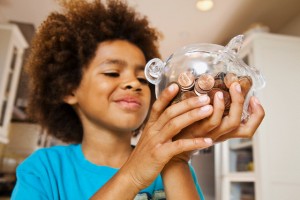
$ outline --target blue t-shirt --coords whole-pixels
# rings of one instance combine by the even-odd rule
[[[19,200],[42,200],[47,199],[56,200],[60,199],[75,200],[83,200],[88,199],[102,187],[118,170],[118,169],[105,166],[99,166],[92,163],[85,159],[80,143],[75,145],[63,146],[58,146],[40,149],[35,152],[30,156],[21,164],[17,167],[17,182],[12,194],[11,199]],[[164,189],[161,176],[159,175],[151,185],[141,191],[135,198],[135,200],[142,200],[155,199],[160,200],[165,199]],[[200,188],[197,182],[194,170],[191,166],[192,174],[198,191],[202,200],[204,199]]]

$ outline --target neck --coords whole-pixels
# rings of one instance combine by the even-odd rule
[[[86,159],[95,164],[104,166],[108,166],[116,168],[119,168],[126,162],[132,151],[131,142],[130,144],[131,138],[131,133],[127,132],[121,133],[114,133],[107,131],[101,130],[85,131],[82,143],[82,147],[83,153]]]

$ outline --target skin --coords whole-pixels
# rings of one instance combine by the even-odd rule
[[[139,191],[152,183],[159,173],[162,173],[167,198],[172,200],[179,199],[199,199],[188,165],[191,152],[198,149],[206,148],[212,145],[211,137],[217,141],[240,136],[241,131],[249,130],[243,134],[253,135],[264,115],[263,108],[252,99],[250,103],[252,114],[250,120],[242,126],[240,122],[241,111],[244,100],[241,95],[236,84],[232,84],[230,91],[232,98],[232,109],[227,118],[222,118],[224,107],[224,102],[222,98],[215,98],[214,107],[209,105],[209,98],[199,97],[194,97],[168,107],[169,103],[180,89],[174,84],[165,89],[150,110],[150,116],[137,145],[133,150],[130,144],[132,131],[139,127],[146,117],[150,106],[150,90],[144,75],[145,58],[143,53],[136,45],[122,40],[100,42],[95,56],[85,70],[80,85],[72,94],[65,97],[65,101],[74,107],[82,122],[84,131],[82,147],[86,159],[95,164],[120,168],[116,175],[110,179],[91,199],[133,199]]]

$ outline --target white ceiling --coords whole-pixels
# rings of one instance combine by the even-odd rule
[[[163,33],[164,37],[161,43],[161,51],[164,59],[175,50],[180,47],[187,44],[199,42],[222,44],[234,36],[242,33],[250,27],[254,23],[261,23],[270,27],[271,32],[277,32],[296,16],[300,14],[300,0],[214,0],[215,6],[211,11],[205,12],[198,11],[195,6],[197,0],[127,0],[130,4],[143,14],[147,15],[152,24],[156,27]],[[32,23],[37,27],[50,12],[59,9],[54,0],[0,0],[0,19],[5,20],[12,20],[21,22]]]

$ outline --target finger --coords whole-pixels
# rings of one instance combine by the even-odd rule
[[[237,82],[236,82],[232,84],[230,88],[231,103],[228,117],[230,118],[230,121],[235,121],[240,122],[241,120],[243,110],[244,98],[243,94],[242,93],[240,84]]]
[[[250,114],[249,118],[246,123],[242,124],[241,125],[239,128],[225,135],[224,135],[217,139],[219,141],[223,141],[232,138],[251,138],[255,133],[257,129],[261,123],[265,115],[265,112],[258,99],[254,96],[250,98],[249,106],[249,110],[253,111]]]
[[[202,96],[189,98],[185,100],[170,106],[161,114],[157,120],[157,121],[153,128],[156,128],[154,129],[159,130],[163,128],[170,120],[196,108],[200,108],[202,107],[209,104],[210,100],[210,98],[206,95],[200,95]],[[195,120],[199,119],[198,113],[192,113],[189,117],[193,118],[194,116],[198,118],[193,120]],[[206,108],[204,108],[199,110],[203,111],[202,110]]]
[[[162,156],[166,157],[169,159],[181,153],[191,151],[198,150],[210,147],[213,143],[211,139],[212,138],[195,138],[191,139],[182,139],[171,142],[166,143],[161,147],[161,151],[159,151],[163,154]]]
[[[240,126],[242,114],[243,110],[244,98],[242,94],[240,84],[236,82],[230,86],[231,105],[230,106],[229,114],[223,118],[219,126],[217,127],[209,133],[209,137],[210,137],[215,140],[222,135],[226,134],[232,131]]]
[[[158,135],[160,142],[164,142],[172,138],[176,135],[184,128],[192,124],[197,121],[201,120],[211,115],[213,111],[213,107],[210,105],[205,105],[205,106],[198,108],[192,110],[178,116],[168,121],[165,125],[161,130]]]
[[[174,97],[175,97],[179,90],[179,88],[177,84],[174,83],[172,84],[164,90],[162,92],[158,98],[154,103],[152,107],[148,122],[151,122],[156,121],[161,114],[166,108]]]
[[[212,130],[218,126],[219,126],[222,120],[223,115],[225,107],[224,100],[224,96],[222,92],[218,91],[215,95],[213,101],[213,113],[206,121],[206,123],[203,123],[201,129],[206,131],[207,132],[211,131]]]

